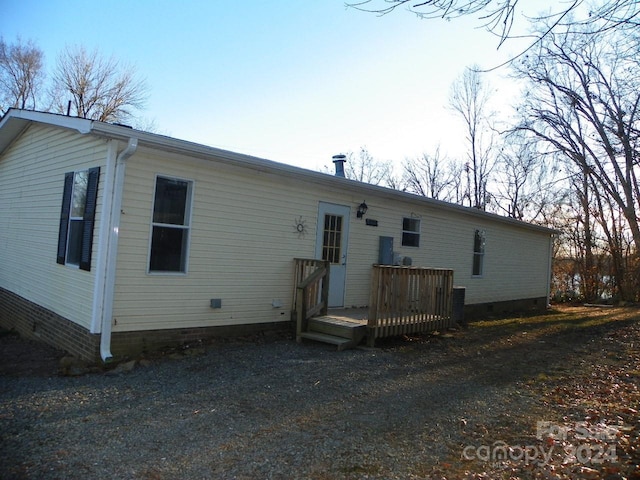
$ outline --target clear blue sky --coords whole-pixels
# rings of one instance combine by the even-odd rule
[[[331,166],[331,156],[366,146],[376,159],[399,162],[424,152],[432,152],[439,143],[448,156],[461,156],[464,132],[461,123],[447,107],[450,85],[466,66],[477,63],[484,67],[495,66],[510,53],[506,48],[496,52],[497,39],[477,28],[480,23],[472,18],[453,21],[422,20],[403,10],[381,17],[346,8],[343,0],[134,1],[54,0],[0,0],[0,34],[9,42],[31,39],[40,46],[50,67],[64,46],[79,44],[135,66],[148,85],[150,94],[144,117],[155,122],[158,133],[313,169]],[[495,82],[498,98],[505,98],[514,92],[507,84]]]

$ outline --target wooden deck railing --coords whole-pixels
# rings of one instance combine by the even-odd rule
[[[421,332],[438,330],[452,326],[451,314],[452,304],[453,270],[409,267],[373,265],[371,295],[369,307],[367,339],[369,346],[373,346],[376,338]]]
[[[307,331],[307,320],[315,315],[326,315],[328,302],[329,268],[329,261],[310,259],[295,259],[294,261],[294,278],[293,309],[292,316],[296,322],[296,331],[297,341],[301,340],[300,334]]]

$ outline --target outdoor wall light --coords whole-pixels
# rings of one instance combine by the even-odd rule
[[[366,213],[368,209],[368,207],[364,201],[358,206],[357,213],[357,218],[363,218],[363,217]]]

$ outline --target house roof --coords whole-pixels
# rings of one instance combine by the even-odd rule
[[[106,123],[87,119],[51,113],[14,109],[10,109],[0,121],[0,156],[33,122],[77,131],[82,134],[92,134],[107,138],[121,140],[125,142],[132,138],[137,139],[139,146],[192,156],[207,160],[212,160],[265,173],[270,173],[329,187],[344,186],[345,190],[360,192],[365,199],[368,194],[411,203],[420,206],[426,206],[446,211],[452,211],[486,220],[495,221],[550,234],[557,234],[556,230],[468,207],[375,185],[314,171],[252,156],[238,153],[157,134],[136,130],[124,125]]]

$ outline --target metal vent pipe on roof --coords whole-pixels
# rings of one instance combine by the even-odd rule
[[[332,159],[335,166],[335,176],[341,177],[345,178],[344,168],[344,164],[346,161],[346,156],[343,154],[333,155]]]

